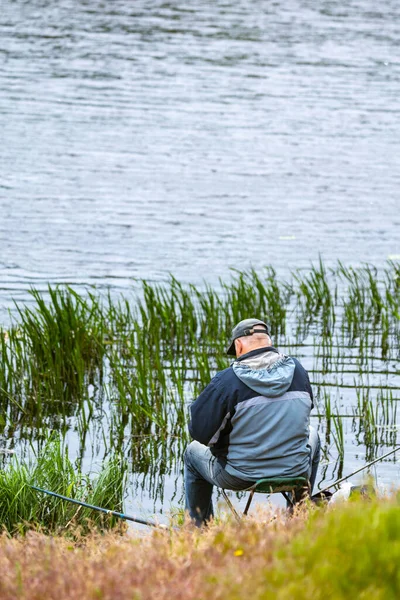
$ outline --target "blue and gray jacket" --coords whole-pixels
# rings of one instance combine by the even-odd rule
[[[227,472],[237,477],[250,481],[273,476],[289,477],[301,475],[307,472],[310,464],[310,449],[308,445],[310,412],[313,406],[313,394],[307,373],[297,359],[280,354],[274,347],[264,347],[249,352],[234,361],[230,367],[218,373],[191,406],[191,419],[189,430],[192,438],[210,447],[212,452],[224,466]]]

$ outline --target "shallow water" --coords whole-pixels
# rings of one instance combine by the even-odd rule
[[[390,255],[400,255],[399,228],[400,133],[399,120],[399,4],[393,0],[379,7],[367,0],[345,3],[292,0],[283,2],[134,2],[17,1],[3,0],[0,19],[0,161],[2,168],[0,195],[1,282],[0,299],[3,309],[11,304],[10,297],[26,298],[26,288],[62,281],[128,288],[133,277],[164,279],[169,270],[183,280],[215,280],[231,267],[271,264],[284,271],[290,266],[306,266],[321,253],[327,261],[382,263]]]
[[[367,0],[344,3],[293,0],[269,3],[249,1],[226,2],[94,1],[2,1],[0,15],[0,270],[0,311],[4,322],[13,299],[30,302],[27,292],[31,285],[44,289],[47,283],[69,282],[81,288],[89,284],[126,292],[138,277],[161,281],[171,272],[182,281],[217,283],[218,277],[228,278],[230,269],[271,264],[284,276],[290,268],[306,267],[322,253],[327,264],[368,262],[381,267],[388,257],[400,258],[399,214],[400,152],[399,99],[400,63],[398,56],[400,8],[394,0],[379,6]],[[358,454],[351,435],[347,436],[348,453]]]

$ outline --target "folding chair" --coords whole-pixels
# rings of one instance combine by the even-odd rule
[[[252,486],[242,491],[249,491],[250,494],[243,512],[243,516],[247,515],[255,492],[267,494],[281,493],[287,501],[290,511],[292,511],[295,504],[306,498],[311,496],[310,482],[306,476],[300,476],[292,478],[274,478],[260,479]],[[222,489],[222,494],[229,507],[239,522],[241,517],[236,510],[227,495],[224,489]]]

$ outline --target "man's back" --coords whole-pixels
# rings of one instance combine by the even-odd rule
[[[264,347],[248,352],[235,361],[232,366],[217,374],[191,407],[190,433],[194,439],[210,447],[213,454],[230,474],[250,481],[273,476],[294,476],[306,473],[310,462],[310,449],[308,445],[309,429],[309,417],[312,406],[312,392],[307,373],[297,360],[280,354],[272,347]]]

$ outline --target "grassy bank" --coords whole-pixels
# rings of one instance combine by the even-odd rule
[[[98,473],[90,475],[82,473],[78,466],[73,464],[69,457],[68,449],[59,437],[53,436],[47,442],[40,455],[28,462],[16,457],[0,472],[0,524],[6,535],[13,535],[36,529],[48,534],[55,533],[71,535],[86,534],[92,529],[106,530],[121,526],[121,520],[103,514],[62,500],[35,490],[30,486],[34,486],[110,510],[122,511],[122,507],[126,469],[124,462],[115,456],[104,463]]]
[[[114,534],[95,535],[75,544],[62,538],[51,538],[38,534],[30,534],[27,538],[11,539],[4,536],[0,539],[0,597],[5,599],[24,598],[35,600],[51,598],[112,599],[200,600],[204,598],[237,600],[298,599],[341,599],[396,600],[400,595],[400,496],[377,503],[352,502],[329,511],[316,510],[310,515],[299,515],[288,522],[276,521],[268,525],[260,520],[249,519],[241,525],[232,522],[213,525],[205,532],[194,531],[189,528],[176,532],[157,532],[145,537],[118,536]]]

